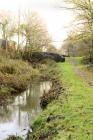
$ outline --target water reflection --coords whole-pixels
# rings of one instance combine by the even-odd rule
[[[48,82],[42,82],[38,84],[34,84],[31,86],[30,86],[28,90],[23,93],[19,96],[16,97],[14,103],[7,106],[0,106],[0,140],[4,140],[6,138],[10,135],[18,135],[24,137],[24,136],[27,132],[31,124],[39,112],[41,112],[40,103],[40,97],[44,92],[48,92],[52,85],[51,82],[47,81]]]

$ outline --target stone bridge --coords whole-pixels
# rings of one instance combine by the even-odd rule
[[[60,55],[56,53],[42,52],[33,52],[32,54],[28,55],[27,55],[23,58],[26,59],[30,62],[37,62],[41,61],[45,59],[49,59],[53,60],[57,62],[65,62],[65,56],[64,55]]]

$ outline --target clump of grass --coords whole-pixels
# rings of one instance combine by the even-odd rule
[[[10,137],[5,140],[24,140],[18,136],[10,136]]]

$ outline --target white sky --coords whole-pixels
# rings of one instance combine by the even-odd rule
[[[72,19],[72,14],[68,11],[62,10],[62,8],[59,8],[61,3],[62,7],[64,5],[62,1],[64,0],[1,0],[0,1],[0,10],[7,10],[12,11],[17,13],[19,8],[22,10],[29,9],[33,11],[34,11],[38,12],[45,21],[46,24],[48,28],[48,30],[54,41],[58,41],[58,42],[55,42],[54,45],[57,45],[55,46],[60,47],[62,43],[62,42],[59,41],[62,41],[66,38],[68,29],[65,27],[68,26]],[[57,2],[59,1],[59,3]]]

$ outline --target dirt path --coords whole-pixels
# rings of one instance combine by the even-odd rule
[[[85,71],[79,68],[78,66],[77,59],[76,61],[73,57],[73,59],[70,59],[70,63],[72,64],[73,69],[77,75],[79,75],[82,80],[83,81],[89,86],[93,88],[93,77],[92,73],[88,72]]]

